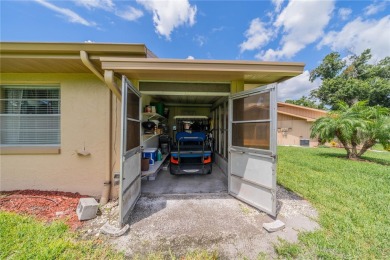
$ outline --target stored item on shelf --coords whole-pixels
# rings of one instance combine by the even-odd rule
[[[162,159],[162,154],[160,149],[158,149],[157,152],[157,161],[161,161]]]
[[[162,154],[168,154],[169,152],[169,150],[168,143],[161,143],[161,146]]]
[[[165,134],[161,135],[160,134],[159,141],[162,153],[165,154],[169,154],[170,145],[171,139],[169,135]]]
[[[164,116],[164,103],[160,102],[156,103],[152,102],[151,105],[156,107],[156,113],[161,114],[159,115]]]
[[[152,111],[152,109],[150,105],[146,105],[144,111],[147,113],[151,113]]]
[[[148,171],[149,169],[149,164],[150,166],[149,161],[151,159],[147,158],[142,158],[141,161],[141,171]]]
[[[150,165],[154,165],[154,164],[157,159],[157,148],[147,148],[146,150],[145,148],[142,154],[142,157],[145,158],[149,158],[149,163]]]
[[[154,129],[155,125],[156,126],[155,122],[149,121],[150,120],[143,122],[142,123],[142,127],[146,130],[150,130]]]
[[[155,130],[156,124],[154,122],[147,120],[149,121],[142,122],[142,126],[144,129],[144,134],[153,134],[154,132],[154,128]]]

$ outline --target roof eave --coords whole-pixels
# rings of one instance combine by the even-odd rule
[[[145,44],[122,44],[100,43],[63,43],[41,42],[0,42],[0,53],[3,54],[26,55],[63,55],[78,54],[82,50],[86,51],[92,55],[99,55],[103,54],[113,56],[121,55],[126,57],[126,54],[137,54],[147,56],[148,50]]]
[[[312,118],[311,118],[298,115],[290,113],[289,113],[282,111],[278,111],[280,110],[276,111],[280,114],[283,114],[284,115],[293,117],[305,120],[308,122],[313,122],[316,120]]]
[[[265,62],[253,61],[231,60],[197,60],[175,59],[145,59],[117,57],[101,57],[102,69],[112,70],[119,73],[126,74],[139,80],[155,80],[162,75],[161,80],[171,77],[175,74],[179,79],[181,75],[189,79],[198,78],[201,80],[210,78],[210,74],[217,76],[219,80],[225,75],[229,82],[234,76],[236,80],[242,80],[246,83],[265,83],[259,79],[271,76],[275,79],[271,82],[266,83],[280,82],[292,77],[299,75],[303,72],[305,63],[281,62]],[[157,76],[152,76],[154,72]]]

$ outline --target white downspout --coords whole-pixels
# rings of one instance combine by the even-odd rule
[[[106,84],[112,92],[113,93],[115,94],[119,101],[121,101],[122,97],[121,95],[121,91],[118,87],[115,82],[115,76],[113,71],[111,70],[105,70],[104,73],[104,80]]]
[[[88,54],[86,51],[80,51],[80,56],[81,60],[85,66],[91,70],[98,78],[104,82],[111,91],[109,93],[109,129],[108,133],[109,147],[109,152],[108,150],[109,156],[108,168],[107,170],[104,179],[104,185],[102,193],[100,200],[100,205],[105,205],[108,201],[110,196],[111,188],[111,180],[112,152],[112,139],[111,141],[112,135],[112,91],[111,87],[113,87],[107,84],[105,79],[95,67],[91,62],[89,59]]]

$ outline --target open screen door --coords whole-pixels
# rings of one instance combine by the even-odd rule
[[[124,75],[122,78],[122,106],[121,149],[120,187],[119,199],[120,213],[120,221],[122,225],[126,222],[141,193],[141,150],[140,146],[141,124],[140,116],[141,106],[141,94],[134,88],[129,80]]]
[[[276,84],[274,84],[242,92],[232,95],[229,100],[229,125],[229,145],[228,190],[231,195],[273,216],[276,216],[276,153],[277,115]]]

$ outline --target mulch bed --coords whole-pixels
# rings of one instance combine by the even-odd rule
[[[50,222],[56,220],[63,220],[70,228],[74,230],[82,226],[83,222],[78,220],[76,210],[80,198],[88,197],[77,193],[53,191],[25,190],[15,190],[17,191],[1,192],[0,195],[0,210],[5,211],[14,212],[20,214],[25,214],[32,215],[43,221]]]

